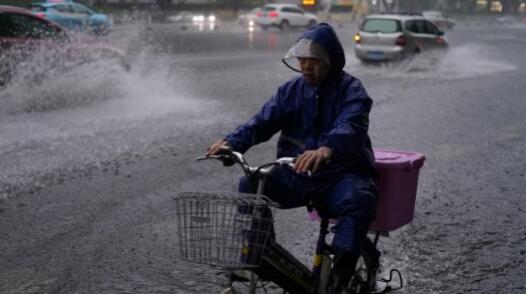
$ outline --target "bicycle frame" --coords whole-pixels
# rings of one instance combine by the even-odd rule
[[[266,250],[261,257],[260,265],[250,269],[251,275],[249,289],[249,294],[255,294],[257,286],[257,280],[273,282],[288,292],[302,294],[325,294],[332,265],[332,248],[326,241],[329,230],[330,219],[323,216],[320,220],[320,226],[312,270],[309,269],[277,242],[271,239]],[[223,161],[224,165],[236,163],[241,166],[246,176],[253,180],[257,180],[257,193],[262,195],[266,177],[276,165],[286,165],[293,166],[294,158],[281,158],[274,162],[257,167],[252,167],[248,165],[241,154],[226,148],[224,154],[198,158],[198,160],[214,158]],[[381,232],[377,232],[373,242],[367,237],[366,245],[370,258],[364,283],[359,285],[359,293],[368,293],[374,286],[379,265],[379,253],[376,247]],[[240,279],[232,273],[227,290],[231,289],[233,283]],[[391,279],[383,281],[388,283]],[[229,293],[225,289],[224,293]]]
[[[315,257],[312,271],[299,261],[275,240],[270,240],[267,250],[261,257],[261,262],[259,266],[250,270],[253,273],[258,277],[251,277],[263,281],[272,281],[289,293],[310,294],[316,293],[321,294],[325,293],[325,289],[327,284],[332,262],[330,246],[326,242],[326,237],[328,233],[328,219],[323,219],[321,222]],[[249,293],[255,293],[257,285],[253,279],[250,286]],[[229,286],[235,281],[234,277]]]
[[[262,261],[260,266],[252,270],[260,279],[272,281],[288,292],[301,294],[311,294],[313,293],[324,294],[327,285],[333,258],[329,257],[332,252],[331,248],[326,242],[326,237],[329,232],[328,227],[330,221],[326,218],[322,218],[320,224],[320,228],[313,263],[313,267],[312,272],[278,243],[272,240],[267,253],[262,256]],[[258,179],[257,193],[262,195],[265,182],[265,177],[273,170],[271,169],[265,171],[262,177],[257,177],[257,174],[253,174]],[[277,271],[281,276],[275,274]],[[251,289],[254,293],[256,289]],[[269,273],[275,273],[270,276]]]

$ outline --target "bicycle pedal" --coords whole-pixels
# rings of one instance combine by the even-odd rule
[[[228,287],[222,291],[221,294],[234,294],[236,293],[235,289],[231,287]]]
[[[230,276],[233,281],[240,282],[247,282],[251,280],[252,278],[252,274],[250,271],[246,270],[234,270],[230,272]]]

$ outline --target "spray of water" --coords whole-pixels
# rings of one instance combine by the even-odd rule
[[[458,47],[454,47],[445,52],[439,51],[428,51],[404,60],[397,62],[374,65],[362,65],[358,59],[353,55],[348,56],[350,70],[362,74],[379,75],[383,77],[406,78],[410,79],[431,78],[443,80],[452,80],[469,78],[496,73],[516,70],[515,66],[498,60],[499,54],[491,49],[475,43],[469,43]]]
[[[107,169],[140,157],[148,157],[161,151],[167,140],[175,140],[179,136],[214,123],[214,121],[203,119],[202,111],[214,103],[204,98],[195,97],[184,86],[192,82],[185,79],[184,67],[174,66],[174,56],[158,54],[152,55],[150,48],[144,47],[135,56],[128,56],[130,69],[123,68],[118,59],[95,58],[87,62],[70,67],[45,68],[50,57],[43,52],[19,70],[18,74],[0,91],[0,190],[0,196],[10,195],[62,181],[65,177],[81,175],[94,169]],[[39,72],[41,67],[44,75],[30,75]]]
[[[65,71],[61,69],[53,68],[48,69],[43,72],[36,72],[32,71],[30,66],[25,66],[21,68],[22,72],[18,71],[6,88],[2,90],[2,97],[0,111],[3,114],[14,114],[24,112],[46,111],[54,109],[69,108],[88,104],[92,102],[107,99],[115,94],[112,91],[112,86],[115,82],[112,72],[121,70],[115,64],[111,64],[107,62],[95,62],[91,63],[78,65]]]

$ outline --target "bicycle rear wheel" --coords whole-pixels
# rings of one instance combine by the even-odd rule
[[[355,268],[355,272],[349,283],[348,288],[348,293],[357,293],[355,294],[369,293],[374,289],[376,282],[376,275],[378,270],[379,264],[379,259],[380,253],[375,247],[374,243],[368,238],[366,238],[364,244],[362,251]]]

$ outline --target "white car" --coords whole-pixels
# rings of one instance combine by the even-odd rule
[[[394,61],[403,59],[426,50],[447,50],[449,44],[444,32],[439,29],[433,22],[419,15],[403,14],[378,14],[367,16],[361,25],[359,31],[353,38],[356,44],[355,50],[356,57],[365,63]]]
[[[306,12],[298,6],[293,4],[266,4],[257,14],[256,22],[264,31],[270,27],[277,27],[283,30],[292,27],[310,27],[315,25],[318,21],[316,16]]]
[[[183,11],[175,15],[168,16],[166,19],[169,22],[175,23],[179,25],[182,30],[185,30],[190,28],[194,28],[200,31],[216,30],[218,27],[218,20],[214,14],[198,14],[191,12],[187,11]]]
[[[188,11],[183,11],[175,15],[171,15],[166,18],[167,21],[175,23],[191,23],[193,20],[194,14]]]
[[[506,15],[498,17],[494,21],[500,25],[507,25],[514,24],[516,21],[514,17],[510,15]]]

